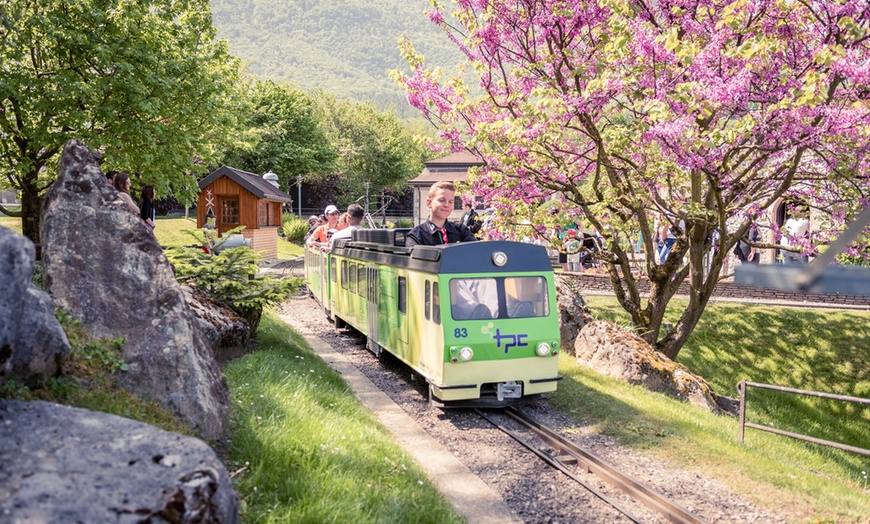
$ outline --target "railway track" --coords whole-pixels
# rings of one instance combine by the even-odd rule
[[[530,450],[551,466],[577,482],[597,497],[611,506],[633,522],[638,523],[648,522],[637,514],[637,506],[641,504],[663,516],[667,522],[686,524],[701,524],[706,522],[700,517],[691,513],[639,481],[624,473],[595,455],[583,449],[525,414],[514,406],[497,412],[492,411],[485,413],[480,410],[475,410],[480,416]],[[629,496],[633,503],[611,495],[593,485],[588,478],[591,473]],[[510,429],[508,421],[520,429]]]

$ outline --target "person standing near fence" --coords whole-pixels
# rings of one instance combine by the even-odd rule
[[[786,232],[781,238],[780,243],[784,246],[800,249],[801,241],[807,237],[809,232],[809,220],[807,217],[808,213],[805,207],[802,206],[795,209],[793,215],[786,220],[784,227]],[[808,255],[804,255],[800,250],[796,251],[783,250],[781,252],[783,258],[783,262],[787,264],[804,264],[808,263]]]
[[[733,252],[742,263],[747,263],[760,264],[760,255],[754,245],[761,241],[761,235],[757,224],[752,223],[743,238],[740,239]]]

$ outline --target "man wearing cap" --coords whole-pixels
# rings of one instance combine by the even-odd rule
[[[306,243],[309,246],[317,246],[324,247],[328,246],[329,238],[329,230],[338,229],[337,224],[338,222],[339,212],[335,205],[329,205],[325,208],[324,213],[327,219],[327,223],[317,227],[313,233],[309,237]]]

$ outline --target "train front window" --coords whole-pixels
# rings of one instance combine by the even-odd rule
[[[450,285],[451,315],[454,320],[475,320],[497,318],[519,318],[544,317],[549,315],[548,296],[548,288],[546,279],[542,277],[500,277],[492,278],[452,279]]]
[[[542,277],[506,277],[504,281],[506,304],[506,310],[508,318],[517,318],[540,317],[549,315],[548,304],[547,281]]]
[[[475,278],[471,279],[451,279],[450,284],[451,314],[454,320],[470,320],[498,318],[499,312],[498,283],[495,278]]]

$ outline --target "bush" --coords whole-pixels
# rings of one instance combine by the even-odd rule
[[[307,220],[300,218],[293,214],[285,213],[282,219],[282,229],[285,240],[291,241],[302,242],[308,230],[308,225]]]
[[[166,249],[166,255],[175,267],[176,278],[180,283],[193,286],[205,296],[221,302],[238,313],[246,319],[253,330],[257,329],[263,308],[279,304],[300,290],[302,280],[298,278],[290,278],[256,277],[259,270],[258,263],[262,261],[262,257],[249,248],[244,246],[222,250],[218,255],[210,255],[197,247],[174,247]],[[207,244],[208,231],[187,231],[203,244]]]
[[[412,219],[406,218],[403,217],[398,219],[396,227],[399,228],[412,228],[414,227]]]

